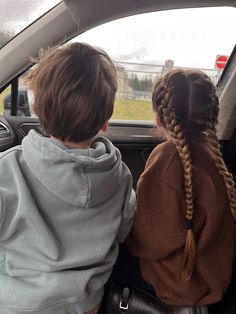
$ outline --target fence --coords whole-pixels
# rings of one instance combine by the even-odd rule
[[[152,87],[156,80],[169,70],[172,68],[177,68],[173,66],[146,64],[135,63],[118,61],[114,61],[115,66],[116,65],[118,81],[118,86],[117,97],[121,98],[130,99],[139,99],[150,100]],[[221,71],[212,69],[199,69],[183,67],[178,67],[178,69],[189,69],[200,70],[207,74],[210,77],[215,85],[220,77]],[[145,88],[142,88],[140,82],[146,83]],[[136,81],[136,85],[134,84]],[[139,81],[139,85],[137,84]]]

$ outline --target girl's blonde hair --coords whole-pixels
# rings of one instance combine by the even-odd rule
[[[216,127],[219,109],[219,102],[215,88],[209,77],[200,71],[184,70],[173,70],[158,80],[154,87],[152,96],[153,108],[158,114],[163,127],[169,131],[181,159],[184,172],[184,187],[186,210],[186,229],[187,229],[183,269],[182,275],[185,280],[189,279],[192,274],[194,266],[196,254],[196,247],[193,229],[194,203],[193,205],[193,175],[192,171],[193,167],[189,145],[186,131],[195,131],[204,132],[207,136],[210,147],[214,154],[214,158],[215,165],[225,182],[233,218],[236,219],[236,201],[233,177],[229,172],[222,158],[216,134]]]

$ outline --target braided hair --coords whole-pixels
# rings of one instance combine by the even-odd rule
[[[187,280],[191,277],[195,263],[196,253],[196,246],[193,228],[194,205],[193,202],[193,165],[186,131],[195,131],[204,132],[207,136],[210,147],[214,155],[215,166],[224,179],[233,217],[236,219],[236,201],[233,178],[229,172],[222,158],[216,134],[216,127],[219,110],[219,102],[215,88],[209,77],[200,71],[184,70],[172,70],[156,82],[154,87],[152,96],[153,108],[157,113],[164,128],[168,130],[180,157],[183,166],[184,178],[184,194],[186,207],[185,222],[187,231],[184,254],[182,277]]]

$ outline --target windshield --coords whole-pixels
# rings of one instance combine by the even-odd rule
[[[233,49],[235,42],[236,14],[236,8],[230,7],[218,7],[216,8],[180,9],[142,14],[121,19],[108,23],[93,29],[79,36],[75,40],[84,41],[104,49],[117,61],[122,61],[163,65],[166,60],[173,60],[173,66],[211,69],[215,69],[216,55],[229,55]]]
[[[20,1],[12,0],[0,0],[0,48],[2,47],[15,36],[25,28],[60,2],[60,0],[33,0],[35,1],[29,0],[18,0]]]
[[[236,13],[236,7],[211,7],[205,8],[170,10],[148,13],[124,18],[99,26],[76,37],[73,41],[85,42],[103,49],[111,56],[117,68],[118,88],[113,119],[124,120],[153,120],[151,101],[152,88],[157,79],[172,68],[197,69],[206,73],[211,79],[216,84],[235,45]]]

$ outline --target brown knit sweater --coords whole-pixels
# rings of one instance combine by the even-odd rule
[[[230,281],[234,256],[235,236],[235,227],[231,213],[224,180],[218,172],[214,164],[213,156],[208,146],[206,138],[202,138],[191,142],[191,150],[194,167],[193,171],[194,213],[193,225],[197,246],[197,255],[195,267],[191,279],[185,281],[180,276],[183,264],[183,255],[186,235],[185,218],[186,207],[185,209],[183,182],[183,167],[175,146],[170,140],[156,147],[148,159],[144,173],[140,177],[137,190],[138,198],[137,211],[133,228],[127,241],[127,245],[131,253],[140,258],[140,265],[143,278],[154,287],[157,295],[164,303],[175,305],[207,305],[220,301]]]

